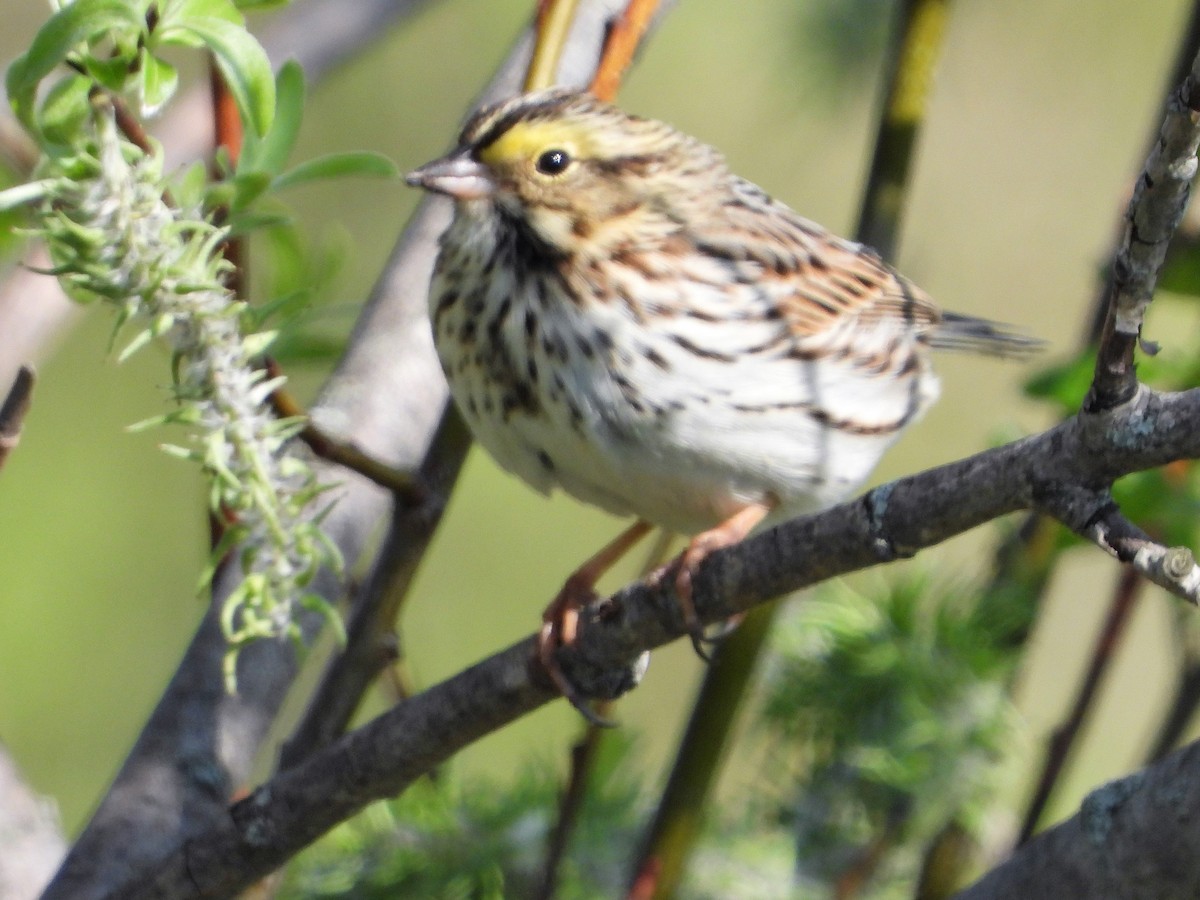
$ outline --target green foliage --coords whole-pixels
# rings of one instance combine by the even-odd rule
[[[237,103],[243,119],[258,135],[268,131],[275,109],[275,83],[265,51],[244,28],[242,15],[230,0],[77,0],[60,8],[40,30],[28,50],[8,69],[6,87],[17,116],[31,132],[52,144],[71,144],[71,136],[61,128],[65,121],[85,126],[87,90],[50,91],[57,111],[48,117],[46,103],[37,104],[38,85],[64,62],[72,71],[63,78],[89,88],[94,85],[136,101],[142,115],[154,115],[173,95],[179,83],[175,68],[160,55],[171,46],[210,50]],[[45,124],[58,124],[59,130],[47,131]]]
[[[287,870],[280,897],[313,900],[368,900],[401,897],[448,898],[496,898],[530,896],[539,876],[549,831],[556,818],[561,787],[554,766],[532,765],[507,786],[477,779],[464,784],[452,771],[414,785],[396,800],[373,806],[357,818],[342,825],[294,860]],[[628,778],[630,744],[616,736],[605,742],[578,824],[572,853],[564,864],[558,897],[566,899],[619,895],[635,833],[638,789]]]
[[[263,637],[299,636],[295,610],[303,607],[326,615],[341,634],[340,619],[308,586],[321,566],[341,567],[338,551],[319,529],[321,484],[290,444],[303,422],[276,419],[267,400],[283,379],[268,379],[259,361],[279,332],[263,328],[269,312],[289,305],[281,299],[253,312],[225,286],[230,268],[221,251],[229,236],[286,220],[282,213],[262,214],[253,205],[269,192],[318,178],[356,174],[395,175],[392,164],[370,154],[337,154],[284,170],[300,126],[305,94],[302,71],[294,63],[283,66],[276,80],[264,50],[244,28],[243,16],[232,0],[77,0],[58,9],[7,73],[7,87],[15,112],[44,152],[34,180],[0,191],[0,210],[34,207],[34,233],[47,243],[56,277],[75,300],[108,304],[117,312],[114,334],[131,332],[118,360],[155,341],[170,349],[175,410],[141,424],[179,424],[191,432],[186,443],[164,447],[169,454],[198,463],[209,479],[209,505],[226,530],[201,583],[206,584],[221,557],[236,548],[244,578],[227,600],[221,619],[230,648],[225,675],[232,686],[239,649]],[[164,175],[160,150],[124,141],[118,132],[119,104],[144,116],[156,113],[179,89],[178,73],[160,54],[179,47],[210,52],[245,122],[245,150],[236,169],[226,165],[220,179],[210,182],[204,166],[195,164],[173,179]],[[40,84],[57,72],[60,76],[43,92]]]
[[[886,845],[892,874],[912,884],[917,853],[950,818],[974,824],[995,786],[997,764],[1015,734],[1005,686],[1011,663],[1005,649],[994,645],[986,618],[975,615],[978,599],[971,589],[935,585],[923,577],[894,584],[875,598],[834,585],[805,600],[775,631],[775,658],[768,671],[762,723],[774,740],[775,765],[765,767],[765,777],[779,798],[773,814],[789,822],[795,836],[801,881],[829,885],[871,846]]]

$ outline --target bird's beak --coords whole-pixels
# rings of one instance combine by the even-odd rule
[[[405,180],[410,186],[419,187],[447,195],[458,200],[476,200],[491,196],[496,188],[487,167],[471,158],[466,151],[458,151],[429,163],[409,173]]]

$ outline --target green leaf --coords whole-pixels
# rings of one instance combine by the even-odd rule
[[[1036,374],[1025,383],[1025,392],[1029,396],[1054,402],[1063,414],[1072,414],[1078,410],[1092,381],[1095,365],[1095,355],[1092,350],[1074,359],[1058,365],[1049,367]]]
[[[333,605],[321,595],[309,593],[300,597],[299,604],[302,608],[321,614],[330,626],[340,647],[344,647],[347,642],[346,628],[341,616]]]
[[[261,139],[250,133],[246,135],[238,167],[240,171],[262,171],[274,176],[280,173],[292,151],[299,132],[305,100],[305,88],[303,70],[294,60],[287,60],[276,75],[276,99],[275,118],[270,130]]]
[[[1167,291],[1192,296],[1200,295],[1200,247],[1190,246],[1178,249],[1172,248],[1165,263],[1159,279],[1159,289]]]
[[[379,154],[368,152],[348,152],[319,157],[301,164],[276,178],[272,184],[272,190],[279,190],[320,179],[342,177],[351,175],[393,178],[398,176],[398,169],[390,159]]]
[[[19,119],[32,130],[37,131],[34,112],[37,85],[79,45],[99,35],[120,35],[128,30],[141,34],[144,29],[144,8],[142,3],[132,3],[127,0],[77,0],[56,12],[37,33],[28,51],[12,63],[6,75],[6,87],[10,101]]]
[[[213,54],[222,75],[237,104],[245,124],[261,137],[271,128],[275,107],[275,84],[270,62],[264,50],[254,37],[243,28],[223,18],[204,16],[192,16],[178,22],[171,29],[164,29],[161,39],[164,43],[173,41],[178,33],[198,37]]]
[[[180,208],[187,209],[202,206],[204,202],[208,176],[204,162],[197,161],[190,165],[174,178],[171,187],[171,192]]]
[[[122,350],[117,357],[117,363],[123,363],[133,355],[149,343],[155,337],[151,328],[145,328],[137,333]]]
[[[176,92],[179,78],[177,70],[173,66],[149,53],[143,54],[142,67],[139,73],[139,95],[141,99],[142,112],[144,116],[155,116]]]
[[[159,26],[159,31],[168,31],[190,19],[201,18],[218,18],[239,26],[244,26],[244,18],[231,0],[168,0],[162,10]]]
[[[230,218],[228,223],[230,235],[236,237],[243,236],[264,229],[269,229],[290,226],[292,222],[292,218],[284,212],[253,212],[239,211]]]
[[[120,55],[115,55],[107,57],[96,57],[89,54],[82,61],[88,74],[103,87],[115,93],[122,93],[125,89],[130,77],[132,60],[128,57]]]
[[[233,185],[234,192],[229,202],[230,209],[236,213],[248,207],[270,187],[271,181],[269,173],[253,171],[238,175],[229,183]]]
[[[91,107],[88,97],[92,82],[82,75],[74,74],[56,82],[42,100],[40,120],[43,133],[47,141],[70,146],[77,141],[83,127],[90,119]]]

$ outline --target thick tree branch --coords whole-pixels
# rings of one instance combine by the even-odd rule
[[[696,609],[704,622],[719,622],[775,597],[839,575],[912,554],[1001,515],[1030,507],[1061,516],[1073,528],[1084,527],[1107,509],[1107,485],[1121,475],[1200,455],[1200,390],[1163,395],[1142,387],[1131,401],[1109,412],[1079,415],[1046,432],[878,487],[855,501],[787,523],[713,555],[701,565],[696,582]],[[534,665],[532,636],[400,705],[268,782],[164,862],[153,879],[121,897],[227,897],[371,801],[393,795],[474,740],[553,699],[553,691]],[[687,633],[667,577],[655,583],[639,582],[585,610],[576,644],[561,650],[562,665],[582,683],[600,674],[611,684],[622,682],[621,669],[633,665],[641,653]]]
[[[1200,744],[1192,744],[1146,769],[1100,787],[1085,798],[1077,815],[1037,836],[1012,857],[973,886],[957,895],[957,900],[1051,900],[1092,897],[1108,900],[1191,900],[1200,895],[1200,831],[1194,825],[1196,810],[1200,808]]]

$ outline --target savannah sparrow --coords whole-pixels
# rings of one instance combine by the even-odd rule
[[[468,121],[453,152],[410,173],[407,182],[455,199],[454,219],[443,237],[428,300],[435,342],[453,397],[475,436],[499,464],[544,493],[554,488],[638,522],[577,572],[547,611],[540,653],[557,685],[575,700],[554,660],[554,649],[572,638],[577,608],[603,571],[654,525],[695,536],[680,559],[674,587],[694,640],[701,634],[691,597],[691,574],[708,551],[740,540],[765,518],[780,519],[833,505],[860,486],[887,447],[939,394],[928,350],[949,347],[1004,354],[1028,343],[982,320],[941,312],[924,292],[865,247],[834,236],[732,173],[718,151],[660,122],[629,115],[583,92],[554,90],[519,96],[480,111]]]

